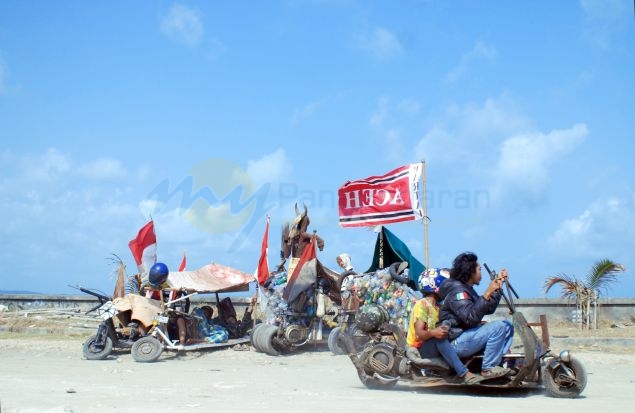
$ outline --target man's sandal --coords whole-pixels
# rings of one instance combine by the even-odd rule
[[[489,370],[482,370],[480,375],[484,378],[482,379],[484,380],[501,377],[508,375],[511,371],[510,369],[501,367],[500,366],[496,366]]]
[[[481,375],[475,374],[467,378],[468,374],[467,374],[461,378],[464,379],[458,384],[469,385],[474,385],[479,383],[484,379]]]

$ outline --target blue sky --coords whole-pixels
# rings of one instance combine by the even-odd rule
[[[294,201],[307,202],[314,228],[327,242],[319,258],[334,269],[336,254],[349,252],[358,271],[370,265],[376,235],[369,230],[339,228],[335,195],[344,181],[382,174],[401,165],[426,159],[429,195],[429,247],[431,266],[448,266],[455,255],[469,249],[494,268],[508,267],[513,285],[522,297],[543,297],[541,286],[546,276],[563,272],[583,278],[596,259],[611,258],[629,269],[609,291],[611,297],[635,297],[634,259],[635,243],[635,170],[633,166],[635,118],[635,20],[631,0],[540,1],[536,2],[289,0],[260,2],[152,1],[120,2],[51,1],[47,2],[0,1],[0,215],[5,218],[0,230],[1,289],[52,293],[73,291],[66,284],[80,284],[111,291],[114,281],[111,253],[123,257],[131,274],[135,267],[127,245],[154,210],[159,259],[174,268],[186,250],[189,269],[214,261],[252,273],[257,264],[265,219],[249,208],[238,221],[222,214],[221,204],[211,230],[195,225],[179,197],[149,197],[161,181],[172,189],[201,167],[210,174],[195,185],[208,183],[219,191],[243,183],[249,191],[265,188],[266,205],[271,207],[270,265],[277,263],[281,222],[292,218]],[[390,227],[423,260],[423,227],[420,222],[396,224]],[[231,166],[247,174],[233,177]]]

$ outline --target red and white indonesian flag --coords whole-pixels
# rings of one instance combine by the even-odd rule
[[[140,274],[144,274],[149,270],[151,266],[155,264],[157,259],[156,253],[157,247],[153,221],[149,221],[145,226],[140,229],[136,238],[132,240],[128,244],[139,270]]]
[[[420,207],[417,192],[421,181],[422,163],[404,165],[382,176],[373,176],[363,179],[352,181],[347,181],[338,191],[339,223],[343,227],[375,226],[420,219],[424,216]]]
[[[283,293],[283,297],[286,302],[291,303],[301,293],[310,287],[316,281],[317,275],[316,236],[314,235],[309,243],[305,248],[299,261],[288,280]]]

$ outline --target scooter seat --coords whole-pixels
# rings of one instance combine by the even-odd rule
[[[441,357],[421,358],[418,349],[408,346],[406,349],[406,356],[409,361],[416,366],[423,369],[428,368],[441,369],[446,370],[450,370],[450,367],[445,360]]]

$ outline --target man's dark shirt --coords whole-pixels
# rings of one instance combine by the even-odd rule
[[[485,315],[494,313],[500,301],[502,295],[500,291],[493,293],[488,301],[478,294],[474,288],[454,279],[449,279],[442,284],[440,288],[439,294],[443,301],[439,317],[440,321],[448,320],[452,322],[452,327],[456,327],[465,330],[478,326]]]

